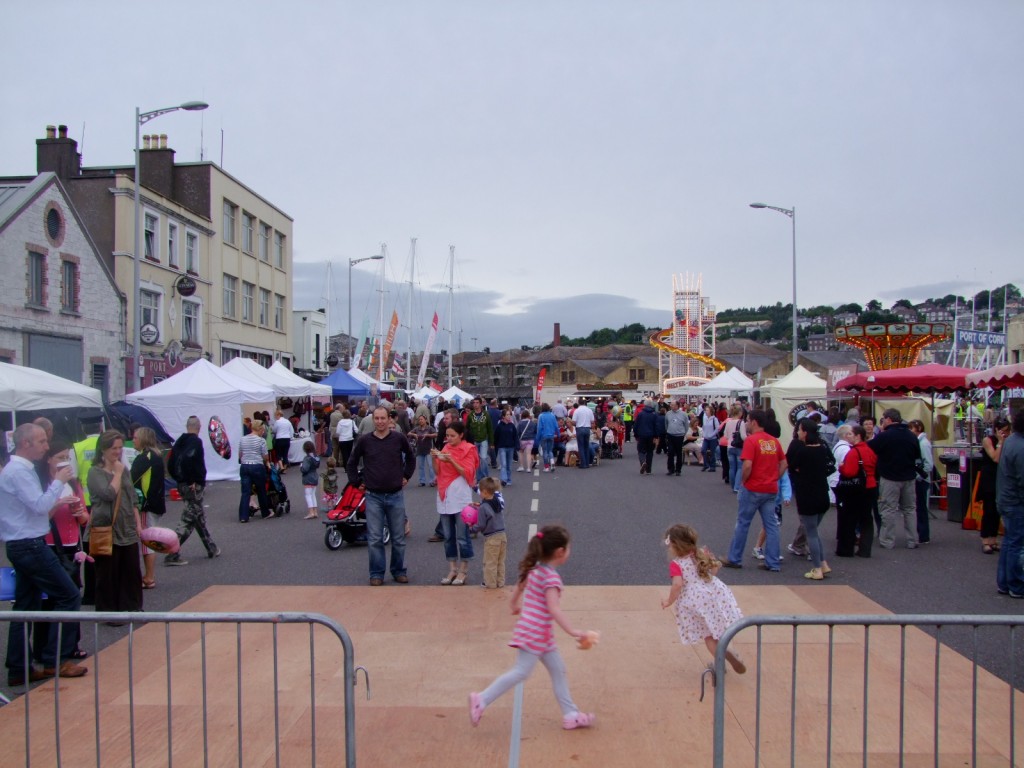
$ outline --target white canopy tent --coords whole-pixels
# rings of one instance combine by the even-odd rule
[[[44,410],[58,408],[82,407],[87,408],[103,408],[101,393],[95,389],[56,375],[38,369],[7,363],[0,363],[0,409],[11,412]]]
[[[409,395],[418,401],[427,400],[432,400],[440,396],[442,394],[429,386],[425,386],[417,390]]]
[[[329,386],[311,382],[294,374],[279,362],[275,362],[271,368],[265,368],[252,359],[239,357],[233,359],[224,365],[221,369],[239,377],[271,387],[277,397],[331,397],[332,391]]]
[[[248,403],[272,404],[276,395],[270,386],[234,375],[201,358],[179,373],[150,387],[128,395],[127,401],[147,408],[169,434],[176,437],[185,431],[185,425],[189,416],[196,415],[204,425],[199,435],[204,445],[208,480],[237,480],[239,476],[237,456],[242,432],[242,405]]]
[[[800,364],[784,377],[760,388],[761,396],[770,400],[770,405],[774,410],[779,423],[783,425],[781,442],[787,447],[791,437],[791,430],[786,429],[791,411],[798,406],[802,406],[811,400],[821,401],[825,398],[828,384]]]
[[[389,384],[380,382],[369,375],[360,369],[357,368],[347,369],[347,373],[358,381],[368,385],[376,385],[378,393],[381,392],[393,391],[394,387]]]
[[[713,396],[711,395],[750,394],[754,388],[754,382],[737,368],[733,367],[727,371],[721,372],[710,381],[697,387],[688,389],[692,390],[692,394]]]
[[[287,394],[294,396],[331,399],[333,391],[330,386],[306,380],[291,371],[279,361],[275,361],[267,371],[273,378],[282,382],[283,386],[289,387],[291,391]]]
[[[438,395],[448,402],[455,402],[458,407],[461,407],[464,402],[473,399],[473,396],[456,386],[453,386]]]

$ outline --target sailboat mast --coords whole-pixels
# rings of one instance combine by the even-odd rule
[[[379,331],[378,354],[378,373],[377,378],[378,382],[383,382],[383,376],[384,366],[383,357],[385,332],[384,327],[384,319],[385,269],[387,250],[386,243],[381,243],[381,252],[383,257],[381,265],[381,276],[379,292],[380,296],[379,301],[379,306],[378,327]]]
[[[407,352],[405,365],[406,375],[406,386],[405,388],[407,393],[411,391],[412,345],[413,292],[414,288],[415,272],[415,262],[417,238],[413,237],[411,241],[410,274],[408,306],[407,323],[408,330],[407,345]]]
[[[453,346],[452,348],[454,319],[453,314],[453,296],[455,247],[450,245],[449,267],[450,271],[449,286],[448,326],[448,377],[449,387],[454,386],[453,375]]]

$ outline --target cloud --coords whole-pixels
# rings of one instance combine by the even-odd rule
[[[903,298],[913,301],[921,301],[931,298],[940,298],[950,294],[959,295],[964,295],[977,292],[969,290],[976,287],[980,290],[986,286],[977,281],[970,281],[957,280],[917,285],[894,289],[877,292],[877,297],[896,300]]]

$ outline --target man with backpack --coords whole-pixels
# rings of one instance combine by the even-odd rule
[[[172,448],[168,463],[168,473],[176,481],[178,491],[186,505],[176,530],[180,545],[184,544],[193,531],[197,533],[205,547],[209,558],[215,558],[221,554],[221,550],[213,541],[207,528],[203,504],[206,476],[203,442],[198,436],[202,425],[198,417],[193,415],[186,420],[186,432],[179,437]],[[180,548],[179,552],[167,555],[163,564],[169,566],[183,566],[189,563],[181,557]]]

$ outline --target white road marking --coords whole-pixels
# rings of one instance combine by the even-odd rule
[[[538,512],[539,508],[539,499],[535,498],[531,500],[531,512],[534,513]]]
[[[535,523],[531,523],[528,527],[528,541],[532,539],[536,534],[539,526]]]
[[[539,481],[534,481],[533,484],[533,491],[535,492],[539,491]]]

